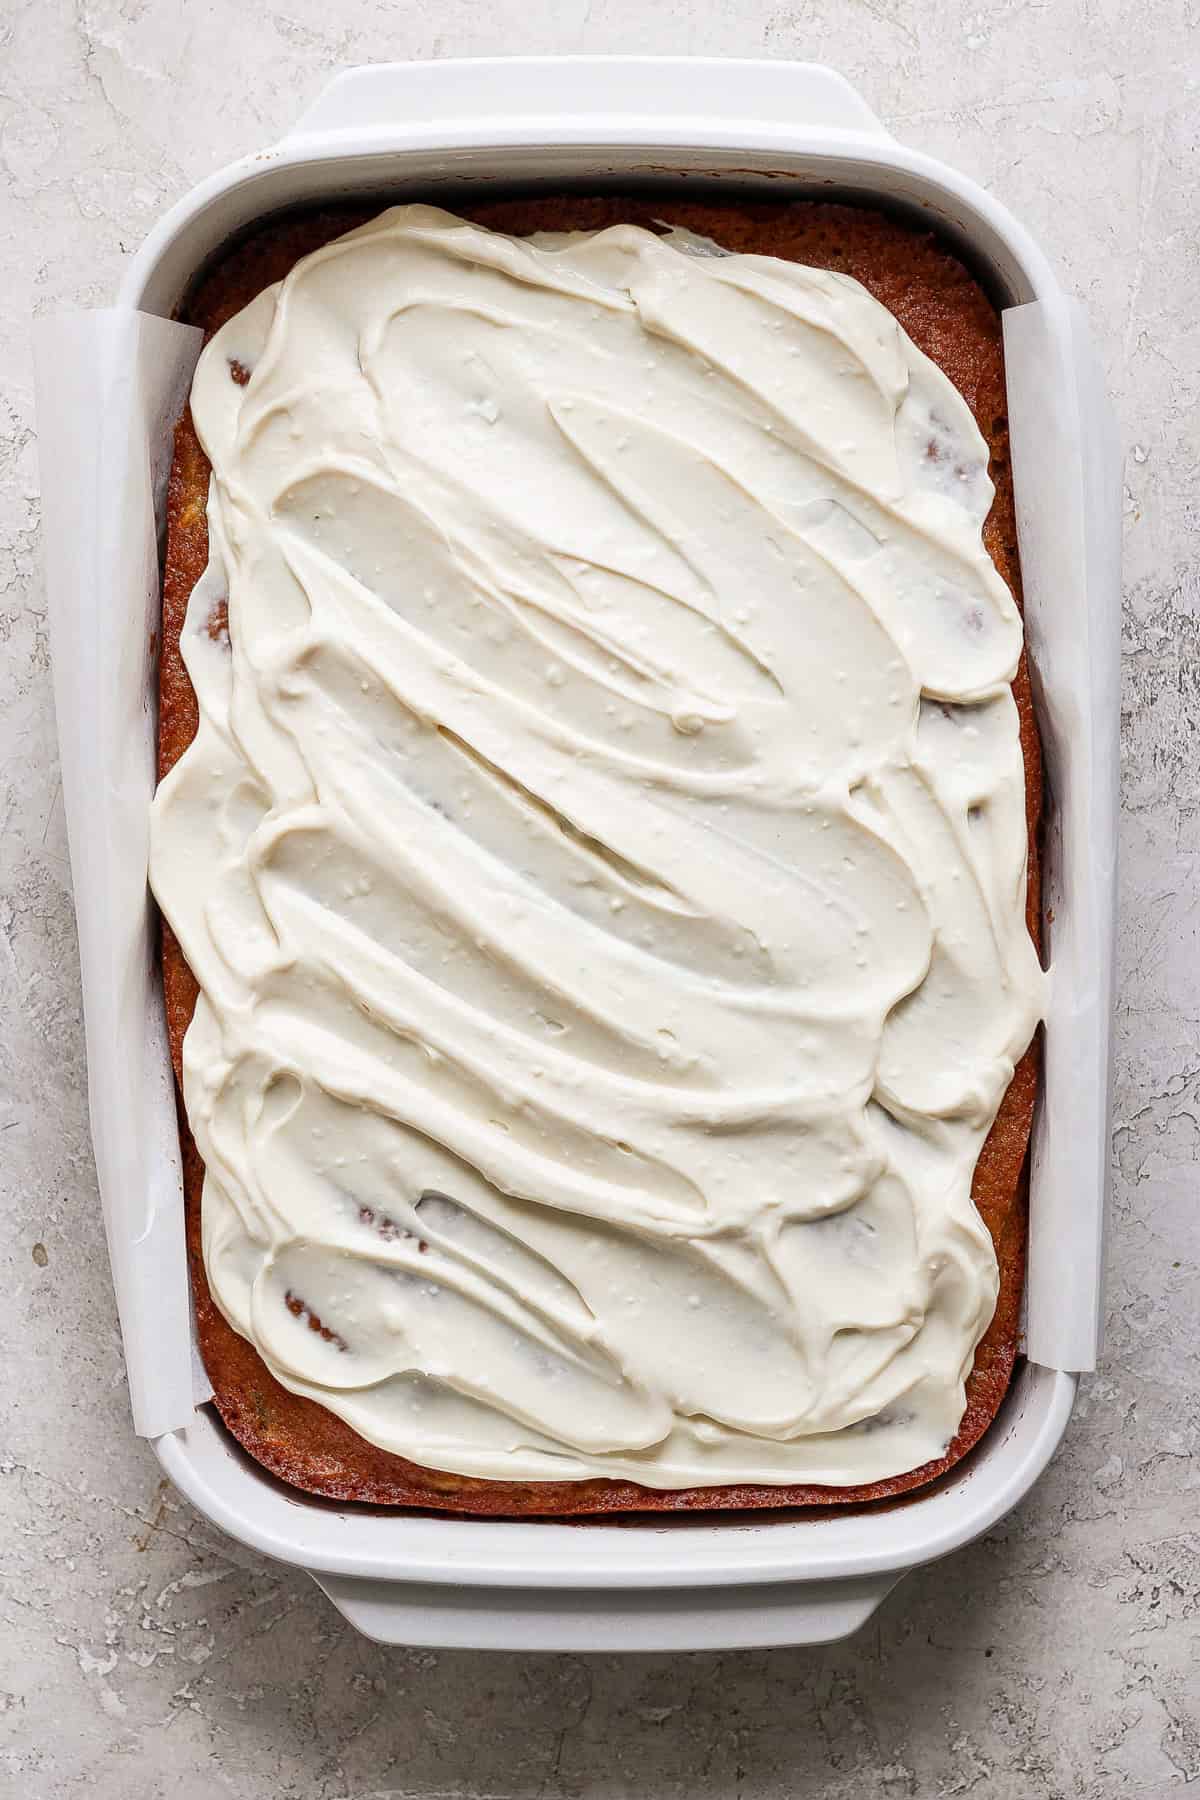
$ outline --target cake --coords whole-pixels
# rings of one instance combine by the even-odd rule
[[[244,1448],[285,1482],[335,1499],[503,1515],[866,1504],[923,1486],[967,1453],[995,1416],[1016,1359],[1025,1231],[1024,1165],[1035,1095],[1038,742],[1011,594],[1020,600],[998,316],[973,277],[931,235],[868,210],[823,204],[569,196],[477,203],[469,226],[430,209],[309,214],[262,227],[201,279],[182,316],[222,337],[193,392],[214,457],[230,456],[223,565],[260,557],[239,592],[271,596],[276,612],[239,646],[239,681],[291,720],[247,778],[240,728],[219,748],[246,690],[221,692],[242,615],[210,561],[207,459],[189,411],[179,423],[170,484],[161,663],[160,776],[167,778],[196,736],[198,701],[180,650],[190,604],[192,665],[211,671],[207,789],[181,772],[161,789],[151,870],[157,895],[210,975],[204,1019],[189,1041],[188,1101],[209,1145],[207,1176],[181,1106],[189,1249],[200,1343],[219,1413]],[[922,916],[983,862],[923,812],[933,790],[957,829],[1003,850],[994,892],[944,942],[1000,946],[997,978],[963,981],[959,1022],[921,1011]],[[845,593],[843,669],[782,630],[772,556],[808,607]],[[198,985],[166,921],[162,963],[172,1054],[180,1084]],[[869,423],[899,381],[913,478],[899,511]],[[794,867],[821,870],[820,830],[856,870],[819,933]],[[322,324],[339,284],[378,297],[349,361]],[[548,473],[495,450],[506,430],[545,451],[541,380],[552,390],[556,461]],[[265,355],[276,282],[336,239],[288,291],[293,342]],[[274,888],[267,929],[239,877],[205,888],[226,847],[242,872],[253,840],[255,881]],[[450,416],[456,433],[441,457],[413,458],[411,420]],[[446,267],[488,268],[444,329]],[[236,1056],[229,1052],[249,992],[272,1028]],[[981,485],[953,389],[983,434],[995,497]],[[900,658],[854,608],[872,579]],[[381,473],[375,424],[400,392],[406,401]],[[872,1005],[881,1018],[867,1094],[855,1071]],[[531,509],[548,493],[552,544],[530,560]],[[340,434],[336,482],[307,456],[323,432]],[[932,862],[916,877],[894,866],[904,831]],[[787,356],[805,370],[803,415],[788,410]],[[935,609],[923,632],[894,610],[905,595]],[[634,577],[624,529],[649,518]],[[419,604],[444,636],[426,659]],[[985,749],[963,754],[965,707]],[[518,827],[527,868],[504,864]],[[280,807],[291,822],[260,856]],[[343,821],[331,854],[322,809]],[[565,1030],[546,995],[574,1006]],[[485,485],[509,482],[511,513]]]

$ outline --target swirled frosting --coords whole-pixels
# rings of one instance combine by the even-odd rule
[[[400,206],[308,257],[215,335],[198,365],[191,404],[211,465],[209,569],[192,595],[183,642],[201,727],[154,801],[151,881],[202,990],[184,1047],[185,1105],[204,1162],[203,1251],[215,1301],[283,1384],[328,1406],[367,1439],[429,1467],[521,1481],[607,1475],[651,1485],[869,1481],[906,1471],[944,1452],[963,1415],[965,1378],[996,1301],[994,1248],[969,1196],[974,1162],[1041,1007],[1041,975],[1025,926],[1024,773],[1013,697],[1021,620],[982,545],[988,454],[963,399],[854,280],[756,255],[714,255],[637,228],[521,242],[423,206]]]

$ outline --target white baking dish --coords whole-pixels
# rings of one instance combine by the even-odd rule
[[[973,1457],[936,1490],[900,1508],[822,1517],[684,1518],[629,1525],[464,1520],[331,1506],[282,1487],[238,1449],[208,1406],[153,1439],[165,1472],[199,1509],[238,1540],[311,1571],[336,1605],[368,1636],[399,1643],[545,1649],[718,1647],[828,1641],[860,1626],[904,1572],[985,1532],[1027,1492],[1057,1447],[1071,1412],[1078,1370],[1091,1366],[1096,1346],[1105,1179],[1115,844],[1119,462],[1081,321],[1026,232],[984,192],[936,162],[897,146],[840,76],[813,65],[661,59],[547,59],[399,65],[350,71],[336,79],[283,143],[212,176],[166,215],[130,267],[120,294],[121,309],[170,317],[197,271],[233,233],[279,208],[354,194],[454,198],[454,189],[609,180],[622,184],[715,181],[778,194],[819,189],[918,212],[961,247],[1005,306],[1010,365],[1026,372],[1009,394],[1031,650],[1040,684],[1051,791],[1046,870],[1054,980],[1046,1041],[1046,1092],[1034,1156],[1027,1353],[998,1418]],[[94,808],[66,782],[73,863],[104,855]],[[87,674],[55,649],[66,773],[69,717],[88,712]],[[155,1350],[126,1303],[121,1307],[132,1375]],[[150,1022],[157,1088],[154,1131],[163,1132],[161,1024]],[[111,1229],[114,1264],[130,1292],[132,1243]],[[166,442],[162,421],[148,424],[151,466]],[[103,1077],[92,1068],[93,1121],[103,1100]],[[69,607],[58,606],[57,632],[70,630]]]

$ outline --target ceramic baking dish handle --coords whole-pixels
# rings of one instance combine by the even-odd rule
[[[638,1591],[558,1588],[481,1590],[444,1584],[401,1584],[322,1573],[313,1577],[333,1604],[362,1635],[381,1643],[411,1646],[568,1652],[645,1650],[658,1652],[830,1643],[852,1635],[866,1623],[904,1573],[893,1571],[864,1577],[772,1587],[659,1588]]]
[[[837,72],[820,64],[740,59],[650,57],[550,58],[406,62],[352,68],[335,77],[297,123],[284,142],[383,128],[468,125],[477,133],[519,124],[525,132],[537,117],[554,118],[560,133],[566,115],[575,133],[594,129],[627,131],[633,118],[653,121],[653,140],[664,143],[663,132],[688,123],[701,126],[703,141],[712,142],[726,130],[750,127],[754,135],[811,128],[886,138],[888,134],[855,89]]]

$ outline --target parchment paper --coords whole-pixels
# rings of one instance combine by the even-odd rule
[[[159,537],[172,435],[200,348],[200,332],[157,317],[115,309],[43,320],[35,338],[47,584],[65,806],[78,918],[93,1138],[137,1432],[151,1437],[180,1426],[210,1393],[195,1350],[185,1253],[177,1129],[147,885],[147,816],[154,783],[155,639],[159,617]],[[1004,317],[1011,432],[1028,634],[1044,741],[1050,810],[1045,873],[1052,973],[1046,1031],[1045,1091],[1035,1132],[1026,1326],[1028,1355],[1037,1362],[1071,1371],[1092,1367],[1098,1350],[1107,1176],[1117,777],[1120,465],[1113,424],[1080,314],[1054,317],[1039,303],[1012,309]]]
[[[158,538],[170,461],[173,423],[182,409],[203,336],[198,329],[127,310],[111,309],[38,321],[34,336],[46,577],[63,792],[76,906],[87,1046],[89,1102],[98,1179],[125,1352],[135,1430],[150,1437],[181,1426],[210,1391],[193,1348],[176,1116],[147,882],[148,811],[155,780],[155,678],[160,588]]]
[[[1012,459],[1029,653],[1044,754],[1047,800],[1042,882],[1051,986],[1044,1039],[1044,1082],[1032,1147],[1025,1349],[1032,1361],[1073,1372],[1095,1368],[1102,1337],[1105,1227],[1110,1174],[1111,1026],[1115,973],[1116,827],[1119,785],[1121,456],[1115,424],[1081,307],[1065,299],[1065,331],[1041,303],[1009,309],[1003,316]]]

